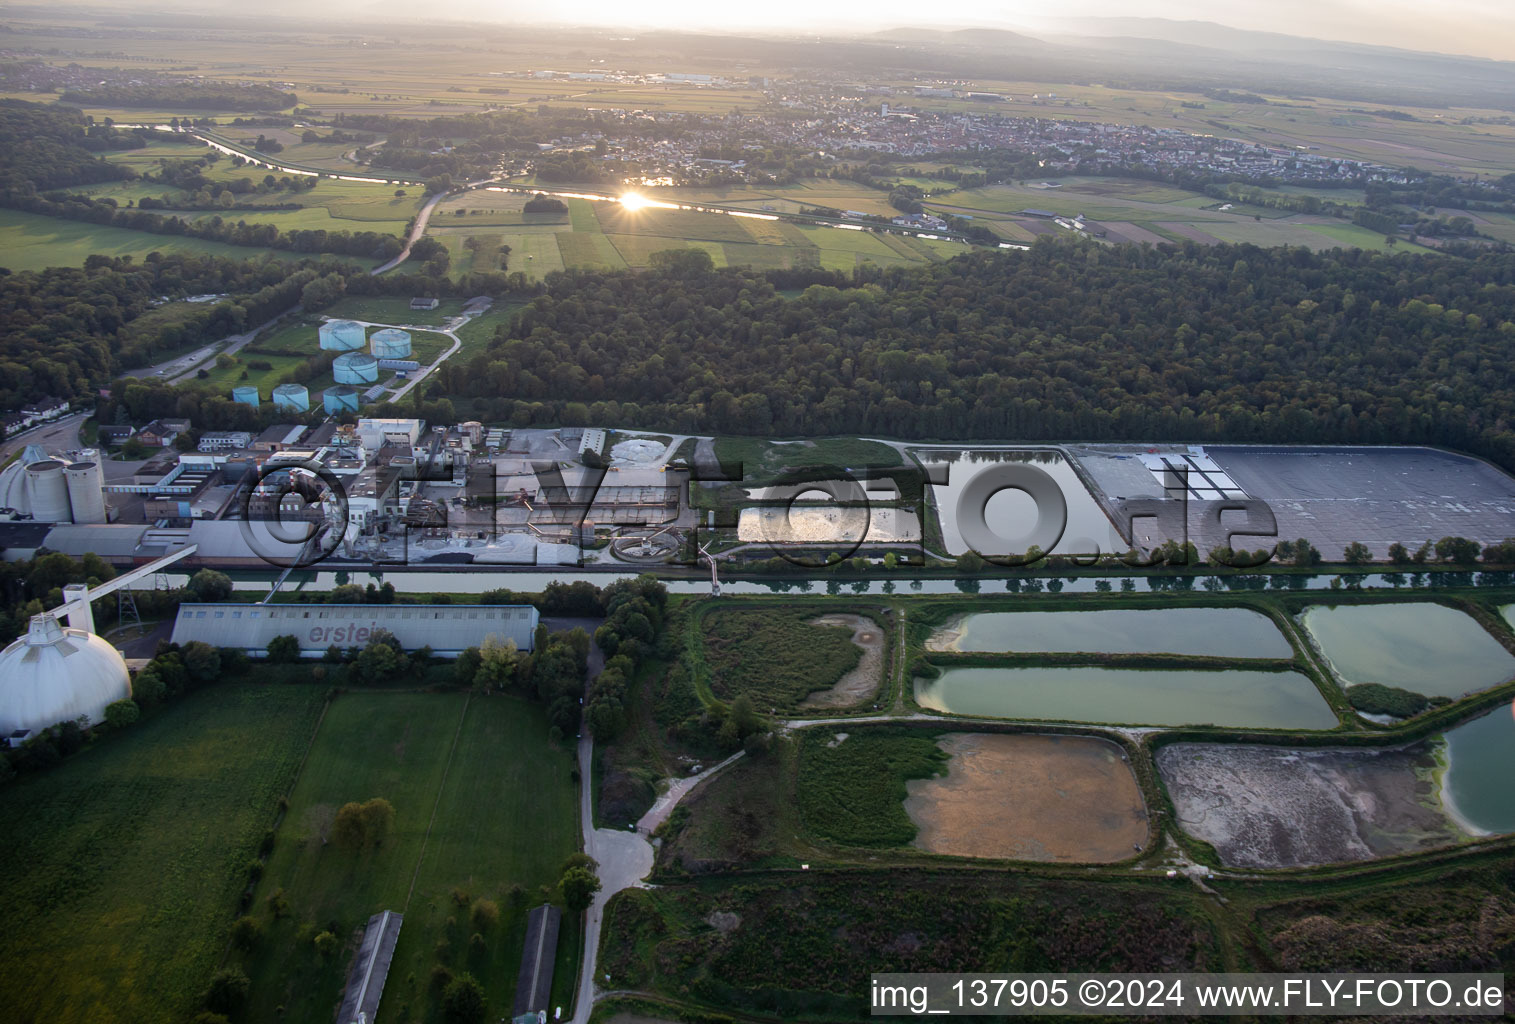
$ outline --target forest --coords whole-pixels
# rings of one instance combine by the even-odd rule
[[[666,260],[646,274],[571,272],[550,278],[544,291],[478,356],[444,364],[432,389],[471,400],[473,416],[512,423],[610,423],[683,432],[781,436],[861,433],[912,439],[1150,440],[1329,443],[1429,443],[1470,450],[1515,467],[1515,384],[1507,354],[1515,335],[1515,255],[1495,253],[1463,258],[1243,246],[1115,247],[1043,237],[1027,253],[978,253],[922,268],[858,268],[850,275],[813,271],[708,270],[695,259]]]

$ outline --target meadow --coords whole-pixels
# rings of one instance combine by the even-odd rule
[[[153,252],[182,252],[237,259],[260,259],[266,256],[287,261],[302,259],[305,255],[288,251],[243,247],[219,242],[151,233],[56,218],[9,209],[0,209],[0,267],[13,271],[38,270],[55,266],[81,266],[90,255],[99,254],[114,257],[129,257],[138,260]]]
[[[0,934],[0,978],[13,1019],[99,1024],[178,1024],[191,1016],[225,949],[227,932],[247,880],[246,866],[276,818],[280,799],[294,781],[321,711],[325,688],[315,685],[262,686],[228,682],[186,695],[138,724],[52,769],[0,789],[0,828],[7,837],[9,870],[0,885],[8,923]]]
[[[251,907],[263,931],[244,963],[254,986],[243,1020],[316,1020],[328,1018],[342,993],[347,960],[369,916],[384,909],[403,912],[405,920],[385,990],[383,1011],[398,1020],[439,1020],[438,972],[470,972],[480,981],[495,1014],[510,1006],[528,907],[540,903],[565,857],[577,848],[576,794],[570,753],[549,743],[543,709],[514,698],[404,692],[344,694],[332,704],[310,751]],[[386,798],[395,811],[393,831],[379,847],[353,851],[326,841],[334,813],[343,803]],[[313,940],[322,931],[333,931],[344,951],[323,958]],[[574,929],[566,928],[561,947],[568,958],[576,957]],[[499,910],[495,923],[477,905],[485,899]]]

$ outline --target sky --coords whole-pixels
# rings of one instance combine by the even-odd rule
[[[1207,21],[1238,28],[1515,61],[1515,0],[1169,0],[961,0],[950,6],[923,5],[917,0],[870,0],[866,3],[817,3],[812,0],[765,0],[761,3],[713,3],[708,0],[654,0],[628,4],[625,0],[579,0],[563,5],[529,5],[517,0],[463,0],[471,16],[529,20],[546,10],[555,22],[648,29],[799,31],[863,33],[897,27],[992,27],[1044,31],[1049,13],[1060,17],[1145,17]]]

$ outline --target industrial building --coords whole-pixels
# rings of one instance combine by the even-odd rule
[[[304,385],[293,383],[285,383],[274,388],[272,394],[272,400],[275,407],[296,412],[306,412],[310,409],[309,391]]]
[[[375,332],[370,341],[371,354],[378,359],[406,359],[412,355],[412,338],[408,331],[395,328],[386,328]]]
[[[333,362],[333,374],[337,383],[350,385],[371,384],[377,380],[379,369],[378,361],[371,355],[363,352],[345,352]]]
[[[95,450],[85,450],[73,453],[75,457],[64,456],[50,457],[39,445],[29,445],[18,460],[0,472],[0,506],[9,518],[29,518],[36,522],[101,524],[107,521],[103,473]]]
[[[333,320],[321,324],[318,330],[319,347],[323,350],[345,352],[361,350],[364,346],[366,338],[366,331],[363,325],[349,320]]]
[[[271,604],[221,602],[181,604],[172,632],[173,643],[201,640],[214,646],[240,649],[258,657],[266,652],[270,640],[288,634],[297,638],[303,655],[320,656],[332,645],[343,648],[365,645],[378,630],[388,631],[407,651],[428,647],[438,656],[455,657],[469,647],[481,646],[490,636],[514,642],[518,650],[531,651],[539,616],[534,606],[461,605]]]

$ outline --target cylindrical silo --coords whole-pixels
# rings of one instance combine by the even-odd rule
[[[371,383],[377,380],[379,368],[377,360],[371,355],[359,352],[348,352],[337,357],[333,364],[333,374],[337,383],[353,385]]]
[[[272,400],[275,407],[301,412],[308,411],[310,406],[308,389],[303,385],[290,383],[280,385],[273,389]]]
[[[29,484],[31,511],[36,522],[69,523],[72,519],[68,490],[61,462],[49,459],[28,464],[26,471]]]
[[[365,327],[361,324],[348,320],[333,320],[321,324],[318,330],[320,348],[324,350],[343,351],[352,351],[361,349],[365,343]]]
[[[103,492],[103,470],[97,461],[78,461],[70,464],[63,469],[74,523],[97,524],[106,522],[106,510]]]
[[[410,333],[401,329],[387,328],[376,332],[370,339],[371,351],[376,358],[383,359],[408,358],[412,355],[412,342]]]
[[[260,405],[260,396],[259,389],[252,385],[241,385],[234,388],[232,392],[232,398],[234,402],[246,404],[256,408]]]
[[[331,415],[337,415],[343,412],[350,411],[354,412],[358,411],[360,403],[359,395],[356,389],[348,385],[338,385],[323,390],[323,403],[325,411]]]

